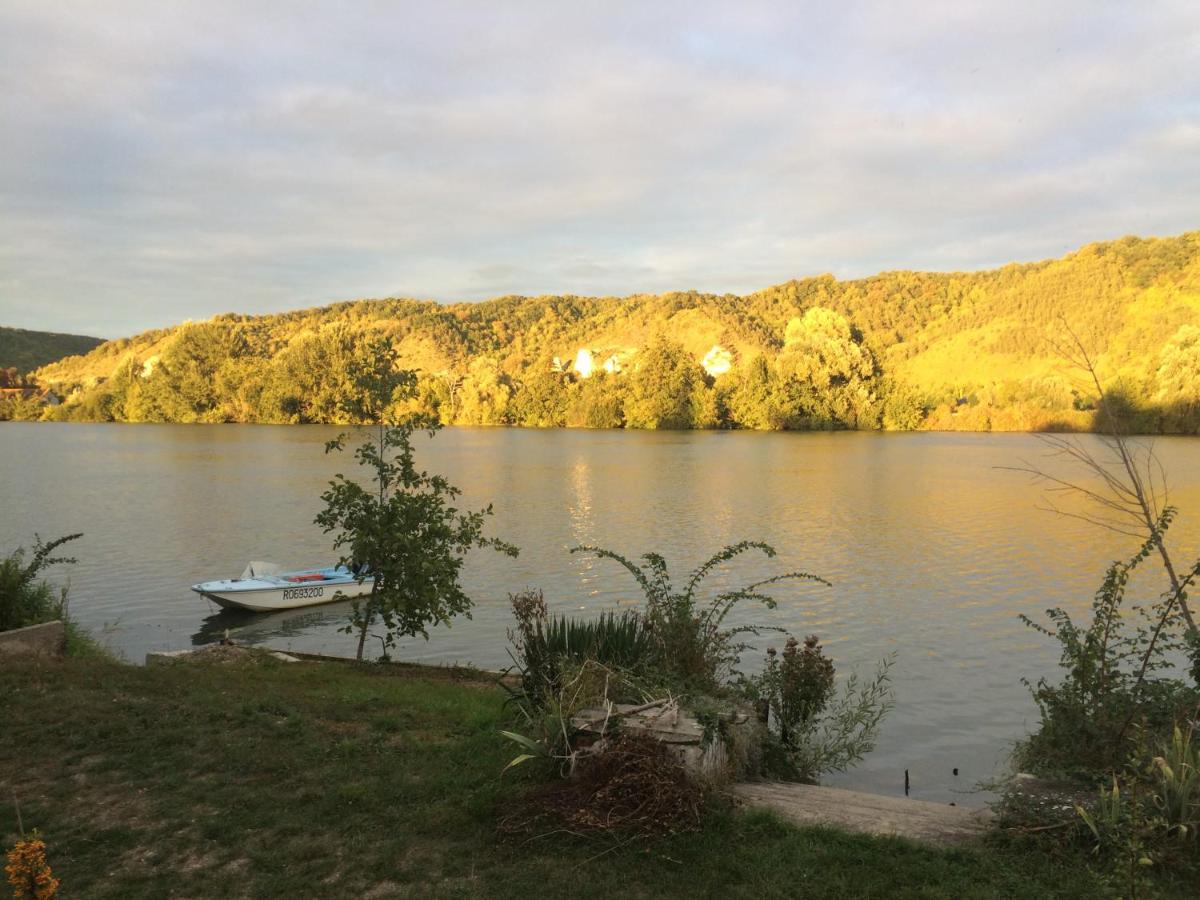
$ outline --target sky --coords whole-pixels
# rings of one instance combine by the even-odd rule
[[[114,337],[225,312],[264,313],[365,297],[403,296],[459,302],[509,294],[621,295],[678,290],[743,293],[823,272],[847,279],[890,269],[970,270],[1062,255],[1085,243],[1129,234],[1168,235],[1200,228],[1200,2],[1082,0],[979,2],[545,2],[164,2],[0,0],[0,325]]]

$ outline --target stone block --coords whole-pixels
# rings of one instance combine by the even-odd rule
[[[64,622],[57,620],[51,622],[0,632],[0,661],[9,658],[37,656],[58,658],[64,656],[66,651],[66,631]]]

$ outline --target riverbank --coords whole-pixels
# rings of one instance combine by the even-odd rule
[[[4,728],[0,741],[0,786],[6,799],[15,788],[26,828],[38,827],[46,838],[50,862],[67,895],[96,897],[163,896],[695,896],[700,884],[713,896],[1102,896],[1104,882],[1082,862],[1031,855],[1012,843],[993,840],[975,848],[940,850],[904,842],[792,827],[766,814],[723,810],[710,815],[702,832],[620,847],[554,834],[526,842],[499,839],[495,822],[536,776],[529,772],[499,776],[512,751],[496,734],[505,725],[502,690],[485,680],[427,675],[393,667],[274,662],[136,667],[95,659],[7,665],[0,673]],[[17,829],[12,802],[0,803],[0,836],[10,845]]]

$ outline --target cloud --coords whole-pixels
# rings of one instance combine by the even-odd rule
[[[1198,227],[1194,198],[1200,185],[1200,9],[1193,4],[1022,3],[818,4],[432,4],[235,3],[66,5],[15,1],[0,7],[0,134],[0,323],[114,335],[229,310],[265,312],[360,296],[410,295],[456,301],[509,293],[624,293],[685,289],[742,292],[825,270],[844,278],[900,267],[967,269],[1060,254],[1084,242],[1129,233],[1173,233]]]

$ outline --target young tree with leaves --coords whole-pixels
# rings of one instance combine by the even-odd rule
[[[441,425],[429,415],[397,416],[397,405],[413,397],[417,382],[415,373],[397,368],[397,355],[389,340],[372,341],[347,369],[356,391],[344,410],[356,421],[373,423],[374,436],[355,450],[355,459],[371,472],[370,489],[339,473],[322,496],[325,507],[314,520],[327,532],[335,532],[334,546],[343,552],[341,564],[352,566],[360,579],[373,578],[371,594],[355,601],[347,632],[358,633],[357,659],[362,660],[366,638],[372,626],[381,622],[386,631],[383,640],[385,652],[401,637],[421,634],[428,638],[428,626],[447,623],[454,615],[470,613],[471,601],[458,581],[466,552],[474,547],[490,547],[513,557],[518,549],[498,539],[483,537],[484,518],[492,514],[492,506],[473,512],[461,512],[454,504],[461,491],[440,475],[431,475],[417,467],[411,437],[422,430],[432,437]],[[326,444],[326,452],[343,450],[346,434]]]

